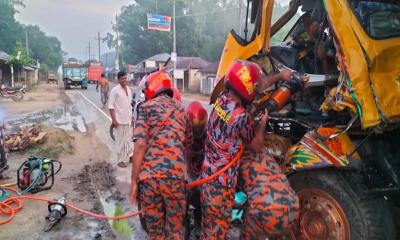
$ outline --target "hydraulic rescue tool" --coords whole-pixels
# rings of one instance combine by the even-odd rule
[[[292,95],[303,90],[305,85],[309,78],[307,75],[294,71],[291,80],[283,82],[278,89],[277,89],[270,94],[268,94],[258,99],[254,100],[251,111],[252,115],[255,116],[255,120],[259,120],[262,113],[266,110],[269,112],[273,112],[281,110],[286,104],[289,100]]]
[[[49,213],[46,217],[46,221],[43,230],[46,232],[50,231],[56,224],[60,222],[61,219],[67,215],[67,209],[65,205],[66,198],[68,193],[64,193],[62,197],[57,200],[57,202],[55,202],[49,203],[48,208]]]

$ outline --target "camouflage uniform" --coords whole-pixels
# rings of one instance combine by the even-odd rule
[[[205,137],[203,136],[192,140],[193,141],[193,145],[191,147],[192,151],[191,152],[191,158],[189,162],[189,170],[190,174],[193,179],[197,179],[201,174],[203,161],[204,159],[204,145]]]
[[[192,143],[192,131],[190,127],[190,123],[181,104],[175,100],[165,95],[161,95],[142,104],[139,112],[133,139],[146,139],[147,143],[147,151],[140,170],[139,179],[139,207],[144,211],[143,215],[149,235],[150,239],[184,239],[183,221],[186,210],[186,185],[188,178],[188,171],[186,161],[185,151]]]
[[[249,115],[243,107],[234,101],[228,96],[228,92],[224,91],[218,98],[210,115],[206,131],[205,148],[205,155],[201,177],[204,178],[209,176],[219,170],[232,160],[239,150],[242,147],[247,143],[251,142],[255,135],[252,121],[250,121]],[[229,228],[231,217],[231,213],[234,202],[234,195],[237,178],[238,163],[226,171],[215,180],[202,186],[201,191],[202,219],[202,234],[201,239],[224,239]]]
[[[299,215],[299,202],[297,196],[290,186],[288,181],[285,175],[274,159],[267,155],[266,150],[256,153],[246,149],[240,164],[240,173],[244,192],[246,193],[248,200],[248,204],[245,213],[245,221],[241,233],[241,239],[258,239],[263,240],[268,237],[285,235],[293,222]]]

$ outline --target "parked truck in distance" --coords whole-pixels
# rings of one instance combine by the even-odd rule
[[[73,86],[76,87],[81,85],[82,89],[87,89],[87,67],[80,63],[75,59],[74,58],[70,58],[67,62],[63,64],[62,69],[63,67],[63,81],[65,89],[70,89],[72,85]]]
[[[47,83],[50,84],[48,83],[53,83],[58,84],[58,81],[59,77],[57,73],[53,71],[49,71],[47,75]]]

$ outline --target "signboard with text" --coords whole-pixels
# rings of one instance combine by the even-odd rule
[[[148,25],[148,29],[151,30],[167,31],[169,32],[171,28],[171,17],[169,16],[165,16],[156,14],[148,13],[147,15]]]

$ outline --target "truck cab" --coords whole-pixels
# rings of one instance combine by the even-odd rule
[[[400,2],[391,0],[374,1],[366,0],[292,0],[284,13],[273,20],[274,0],[248,0],[246,7],[246,18],[240,28],[243,32],[232,30],[228,35],[218,68],[217,82],[210,100],[212,104],[224,88],[224,76],[230,65],[236,59],[246,59],[257,63],[267,75],[286,69],[308,75],[310,80],[306,89],[292,96],[283,111],[271,113],[265,147],[281,166],[299,197],[301,204],[300,218],[293,228],[294,239],[399,239],[394,220],[394,214],[400,205],[400,132]],[[281,84],[259,94],[259,98],[272,93]]]
[[[62,67],[63,69],[63,81],[65,89],[70,89],[72,85],[73,86],[75,87],[79,86],[83,88],[81,89],[87,89],[87,82],[88,84],[87,75],[87,68],[83,66],[85,65],[80,64],[76,61],[74,61],[70,59],[67,63],[64,63]]]
[[[91,62],[88,67],[88,73],[87,71],[88,81],[90,83],[96,83],[100,80],[102,72],[103,73],[104,73],[104,69],[101,65],[101,63]]]

